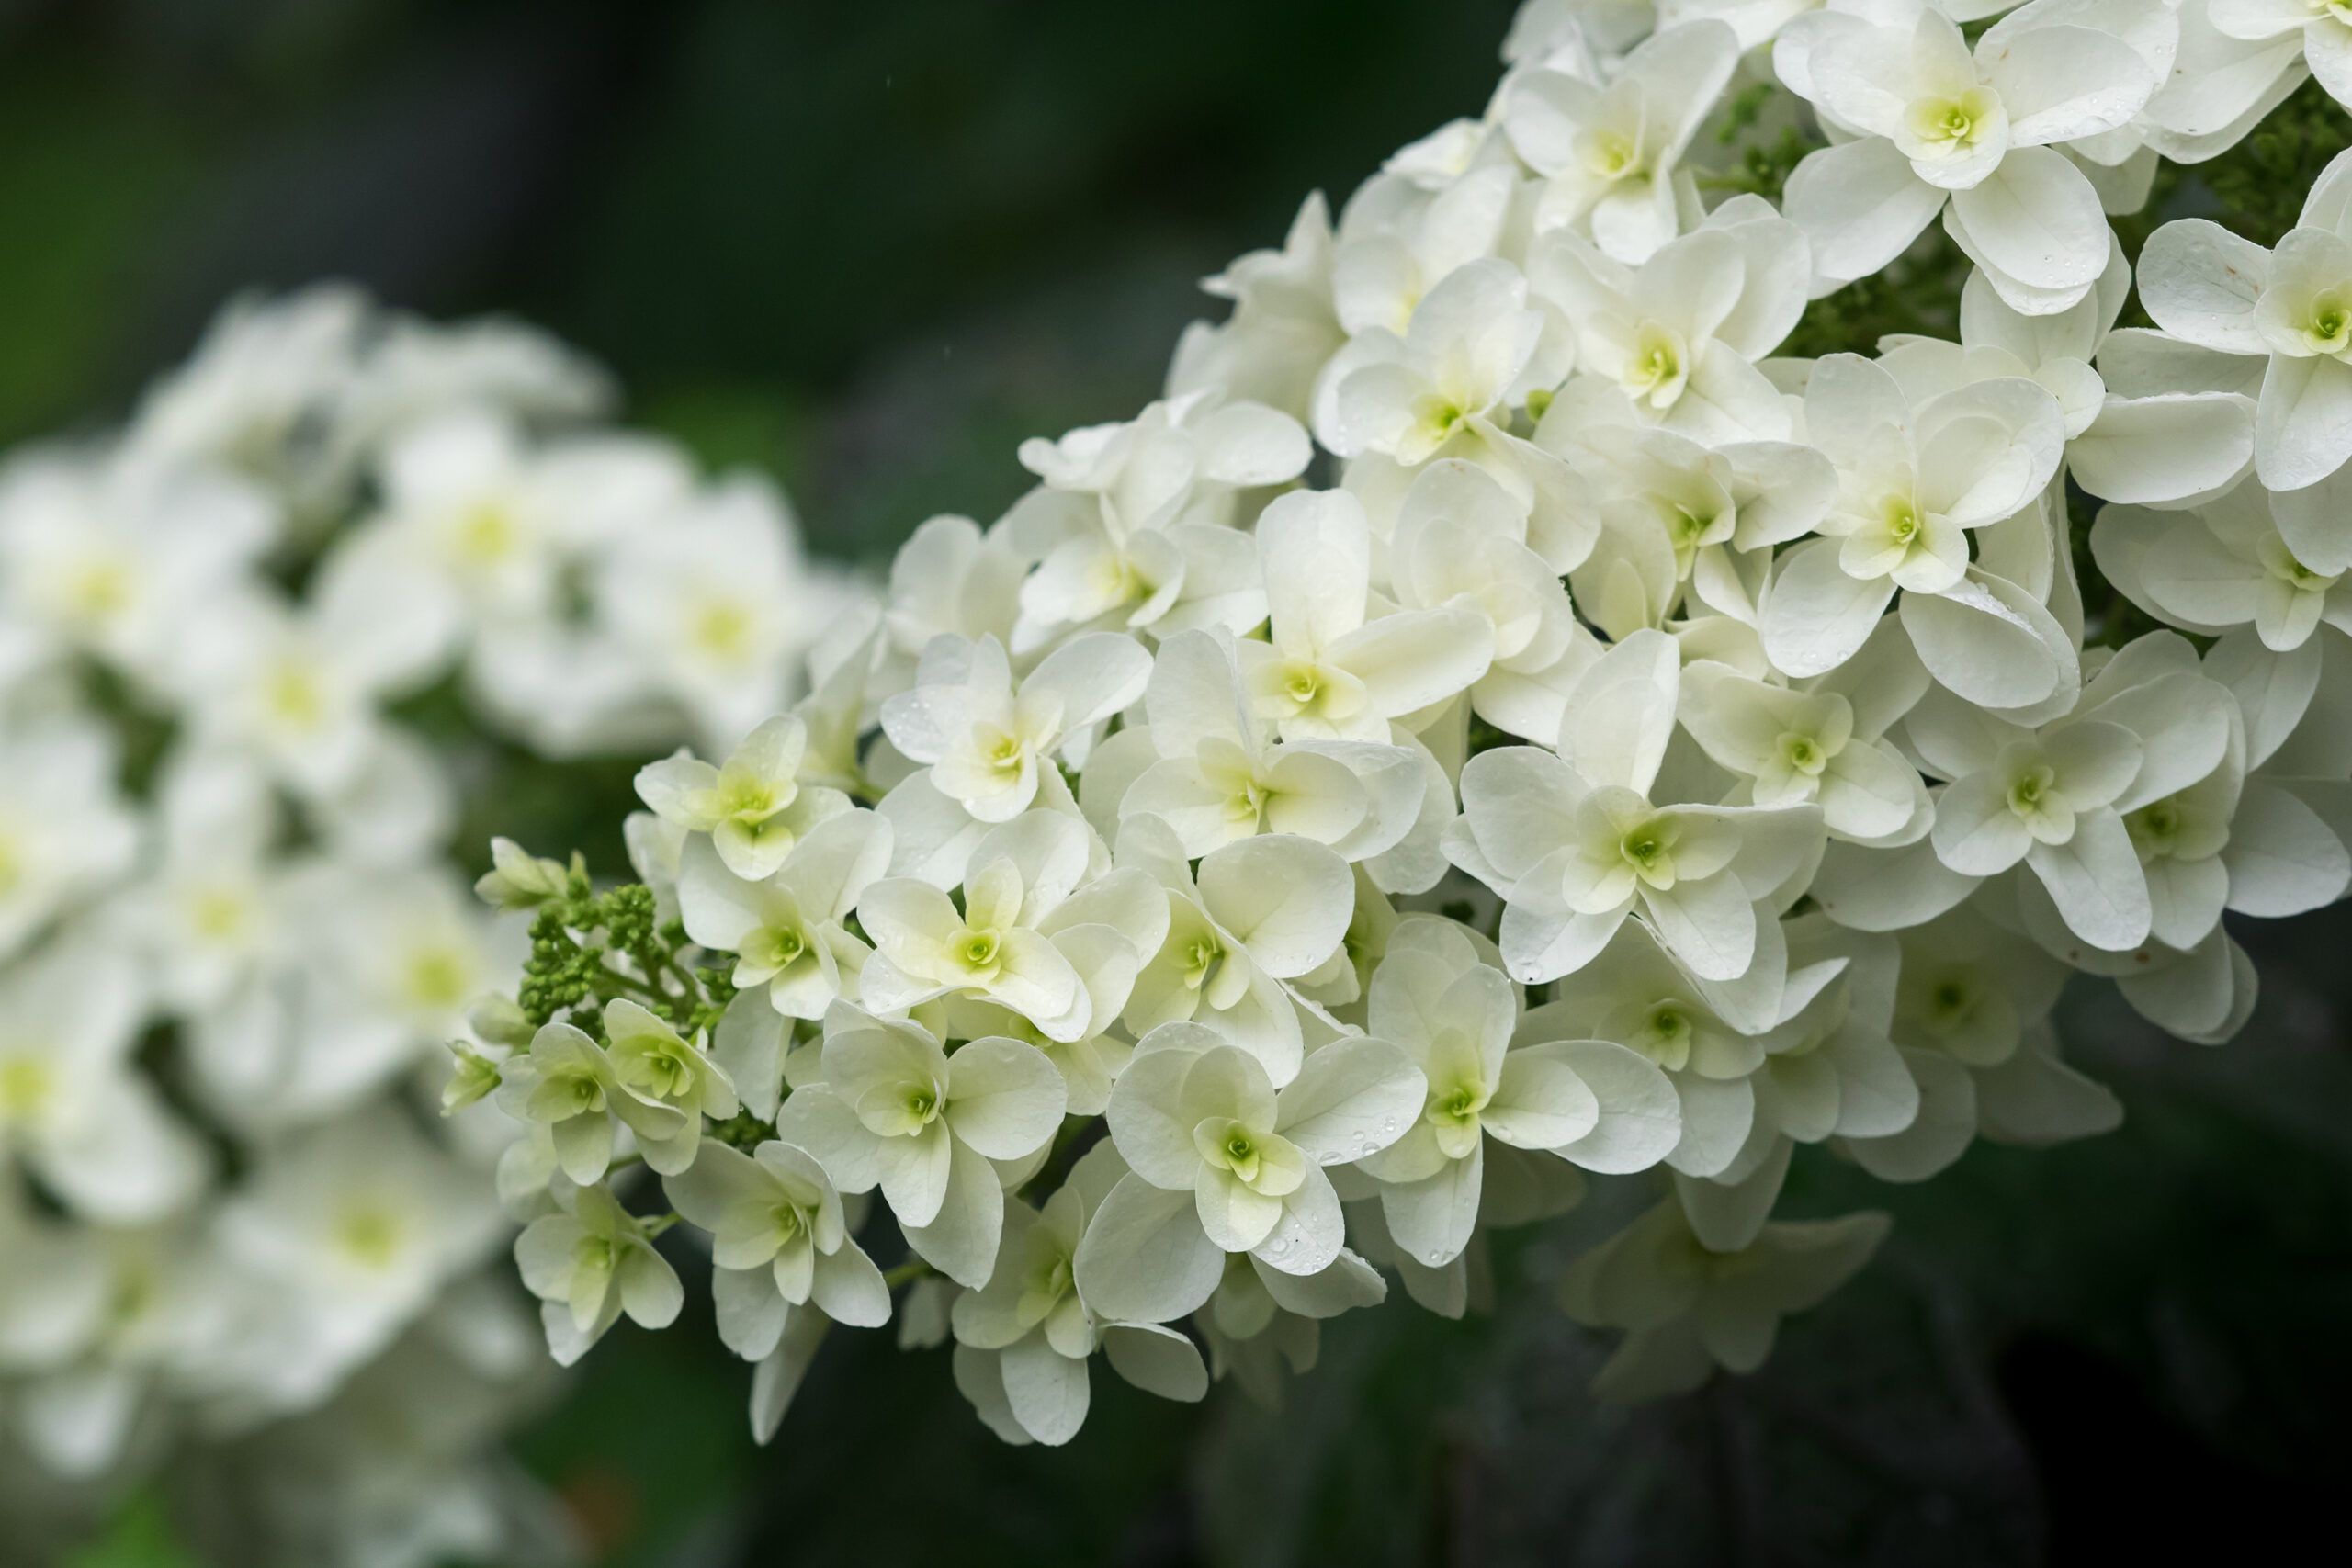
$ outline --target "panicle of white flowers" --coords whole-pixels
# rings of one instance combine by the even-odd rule
[[[528,914],[491,914],[469,898],[451,837],[492,744],[547,760],[730,739],[795,695],[791,672],[849,589],[803,560],[782,498],[749,479],[706,480],[673,446],[602,424],[603,377],[538,334],[502,323],[435,327],[326,288],[233,307],[118,432],[14,454],[0,465],[0,1512],[11,1520],[0,1559],[53,1560],[51,1536],[150,1476],[198,1494],[236,1562],[391,1564],[511,1557],[535,1506],[493,1452],[498,1435],[539,1398],[544,1359],[499,1255],[514,1228],[498,1208],[493,1170],[516,1130],[493,1104],[501,1058],[531,1040],[511,993],[528,949]],[[586,889],[582,873],[499,843],[480,891],[509,912]]]
[[[501,1171],[551,1347],[569,1361],[622,1316],[659,1327],[680,1310],[674,1257],[706,1260],[722,1339],[752,1364],[752,1426],[767,1437],[834,1324],[953,1346],[954,1380],[1008,1441],[1063,1443],[1083,1422],[1094,1365],[1174,1400],[1228,1374],[1258,1392],[1313,1362],[1320,1321],[1403,1292],[1430,1312],[1464,1313],[1492,1236],[1615,1188],[1634,1223],[1577,1258],[1555,1286],[1571,1317],[1624,1334],[1599,1387],[1632,1398],[1758,1365],[1781,1323],[1863,1267],[1886,1219],[1772,1217],[1801,1146],[1896,1182],[1928,1179],[1979,1139],[2040,1145],[2113,1127],[2118,1102],[2064,1061],[2050,1013],[2070,973],[2113,978],[2132,1008],[2184,1040],[2222,1041],[2248,1017],[2256,976],[2222,919],[2308,911],[2352,885],[2352,153],[2333,162],[2273,250],[2193,219],[2156,230],[2136,280],[2153,328],[2119,325],[2134,279],[2109,221],[2142,210],[2158,168],[2224,152],[2303,79],[2344,92],[2352,36],[2333,10],[2171,0],[1664,0],[1597,7],[1539,0],[1523,9],[1488,107],[1403,150],[1339,209],[1310,198],[1280,248],[1243,256],[1207,285],[1231,313],[1184,334],[1161,400],[1133,419],[1021,446],[1037,485],[993,525],[935,518],[899,552],[879,612],[816,650],[808,695],[733,743],[646,769],[627,909],[515,852],[492,892],[540,908],[514,1055],[458,1075],[526,1126]],[[1837,292],[1948,242],[1970,267],[1939,301],[1958,340],[1906,333],[1784,357],[1792,333],[1836,323]],[[1719,137],[1770,116],[1816,145],[1778,180],[1763,152],[1725,172]]]

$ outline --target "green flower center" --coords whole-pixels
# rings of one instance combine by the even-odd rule
[[[1221,944],[1212,934],[1204,933],[1194,937],[1185,944],[1181,956],[1181,963],[1187,988],[1198,990],[1205,984],[1223,954]]]
[[[2172,852],[2184,826],[2183,813],[2177,796],[2154,802],[2127,815],[2124,823],[2135,847],[2144,858],[2165,855]]]
[[[767,968],[783,969],[797,962],[807,951],[808,945],[803,933],[797,928],[786,927],[768,930],[763,933],[764,940],[758,956]]]
[[[1780,750],[1784,762],[1793,771],[1810,776],[1818,776],[1826,768],[1827,755],[1813,737],[1791,732],[1781,737]]]
[[[403,1231],[397,1215],[379,1205],[362,1203],[350,1206],[339,1216],[334,1230],[336,1245],[347,1258],[371,1272],[386,1269],[396,1260]]]
[[[2313,302],[2305,331],[2314,348],[2325,353],[2338,353],[2352,345],[2352,310],[2332,291],[2322,295]]]
[[[1885,504],[1883,516],[1888,537],[1896,544],[1907,546],[1914,542],[1921,532],[1922,523],[1917,509],[1909,500],[1903,498],[1890,498]]]
[[[1916,140],[1945,153],[1973,146],[1982,139],[1994,114],[1995,105],[1982,90],[1973,90],[1951,98],[1928,97],[1916,101],[1909,111],[1910,130]]]
[[[36,1120],[52,1098],[56,1085],[55,1074],[47,1060],[22,1054],[0,1061],[0,1122],[25,1124]]]
[[[2043,807],[2052,792],[2055,780],[2053,770],[2044,763],[2030,769],[2012,783],[2007,794],[2008,804],[2014,812],[2021,816],[2035,815]]]
[[[664,1046],[650,1050],[643,1058],[639,1072],[640,1080],[654,1097],[665,1100],[676,1098],[691,1089],[695,1080],[694,1066],[674,1049]]]
[[[422,1008],[447,1010],[466,1001],[470,980],[470,967],[462,955],[447,948],[427,950],[413,955],[408,968],[408,987],[413,1000]]]
[[[1674,865],[1669,842],[1655,822],[1632,829],[1623,836],[1620,842],[1621,857],[1641,880],[1662,889],[1673,886]]]
[[[1635,171],[1639,161],[1637,148],[1632,140],[1618,132],[1601,131],[1586,138],[1583,161],[1588,171],[1597,176],[1612,181],[1623,178]]]

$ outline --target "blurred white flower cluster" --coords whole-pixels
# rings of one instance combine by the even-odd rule
[[[2219,154],[2335,50],[2341,21],[2203,0],[2034,0],[2027,5],[1678,0],[1595,7],[1537,0],[1522,11],[1490,107],[1403,150],[1332,219],[1310,199],[1280,250],[1246,255],[1208,284],[1232,313],[1184,336],[1163,402],[1020,451],[1037,485],[992,526],[935,518],[901,550],[877,620],[818,649],[810,695],[737,744],[647,768],[631,838],[647,886],[600,896],[508,845],[498,897],[538,910],[521,1003],[533,1037],[458,1077],[529,1127],[502,1173],[532,1218],[515,1250],[558,1359],[571,1361],[622,1316],[659,1328],[682,1310],[673,1230],[707,1248],[719,1336],[755,1367],[752,1425],[771,1433],[831,1324],[952,1344],[955,1380],[1004,1438],[1059,1444],[1084,1421],[1093,1366],[1176,1400],[1228,1375],[1261,1392],[1315,1359],[1320,1321],[1390,1295],[1457,1314],[1495,1289],[1489,1236],[1594,1199],[1628,1218],[1555,1283],[1571,1317],[1624,1334],[1599,1387],[1630,1398],[1759,1364],[1781,1324],[1863,1264],[1885,1219],[1774,1220],[1793,1150],[1815,1147],[1894,1183],[1930,1178],[1979,1138],[2041,1145],[2111,1128],[2117,1101],[2064,1061],[2049,1014],[2070,973],[2114,978],[2131,1007],[2187,1041],[2222,1041],[2249,1015],[2256,976],[2222,920],[2321,907],[2352,883],[2352,159],[2332,164],[2275,253],[2197,220],[2156,231],[2138,280],[2154,330],[2117,326],[2133,281],[2108,219],[2141,208],[2157,164]],[[1941,301],[1960,330],[1781,357],[1815,300],[1895,265],[1937,218],[1974,271]],[[1774,202],[1697,172],[1692,139],[1734,96],[1821,134]]]
[[[499,1255],[510,1233],[489,1173],[513,1130],[492,1111],[440,1121],[432,1095],[474,1006],[514,986],[525,943],[518,921],[483,910],[450,853],[459,820],[522,760],[656,753],[690,738],[729,737],[790,697],[789,675],[843,591],[804,567],[783,500],[755,482],[707,482],[674,446],[605,427],[602,376],[539,335],[499,322],[437,328],[333,288],[232,308],[118,432],[15,454],[0,468],[0,1504],[11,1551],[42,1559],[43,1520],[72,1517],[155,1472],[204,1499],[239,1562],[396,1564],[504,1552],[528,1501],[491,1452],[544,1364]]]

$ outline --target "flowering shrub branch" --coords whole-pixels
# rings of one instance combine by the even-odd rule
[[[1779,1325],[1865,1264],[1885,1219],[1773,1220],[1791,1159],[1816,1148],[1894,1183],[1929,1179],[1979,1138],[2038,1145],[2111,1128],[2120,1107],[2064,1061],[2048,1015],[2071,973],[2114,978],[2129,1004],[2185,1040],[2224,1040],[2252,1009],[2256,978],[2222,916],[2283,917],[2333,901],[2349,886],[2345,473],[2352,450],[2352,160],[2299,128],[2337,124],[2339,24],[2199,0],[1572,6],[1523,6],[1491,105],[1399,152],[1339,213],[1310,198],[1285,240],[1209,281],[1232,311],[1179,344],[1165,397],[1131,420],[1022,446],[1037,485],[992,526],[934,518],[900,550],[877,614],[817,651],[810,694],[715,766],[684,754],[645,771],[630,837],[643,886],[595,897],[548,870],[524,1016],[461,1076],[526,1124],[503,1177],[532,1219],[517,1254],[562,1359],[623,1316],[668,1323],[682,1288],[648,1229],[674,1223],[707,1247],[721,1338],[756,1370],[752,1426],[768,1436],[831,1325],[897,1324],[908,1346],[952,1341],[957,1386],[1008,1441],[1065,1442],[1083,1422],[1092,1360],[1172,1399],[1311,1365],[1322,1320],[1404,1293],[1442,1314],[1472,1304],[1488,1234],[1567,1211],[1597,1182],[1639,1183],[1652,1205],[1556,1281],[1569,1316],[1623,1335],[1600,1391],[1653,1396],[1758,1365]],[[2207,164],[2245,223],[2141,221],[2154,190]]]

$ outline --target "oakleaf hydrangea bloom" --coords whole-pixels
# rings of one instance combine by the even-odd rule
[[[674,444],[602,429],[605,378],[565,349],[508,322],[442,327],[402,318],[343,288],[230,306],[187,364],[153,386],[127,425],[10,455],[0,468],[0,1499],[14,1548],[49,1561],[130,1495],[203,1495],[182,1524],[217,1533],[223,1560],[390,1568],[527,1553],[497,1441],[531,1400],[530,1321],[503,1245],[527,1222],[525,1284],[547,1301],[550,1343],[574,1358],[620,1315],[667,1324],[682,1298],[677,1274],[604,1181],[641,1168],[701,1168],[705,1127],[738,1113],[732,1074],[759,1053],[647,1008],[654,994],[596,981],[533,912],[595,902],[599,931],[650,952],[675,893],[599,901],[582,869],[500,839],[469,901],[481,846],[455,843],[460,800],[507,809],[517,771],[579,750],[650,764],[648,792],[721,874],[758,885],[851,808],[831,751],[785,708],[845,590],[804,561],[781,499],[757,480],[707,482]],[[886,836],[845,902],[806,893],[818,916],[841,920],[888,862]],[[561,967],[511,1001],[528,950]],[[536,786],[562,798],[597,786],[559,767]],[[721,765],[655,759],[686,742],[717,747]],[[870,811],[844,837],[877,837]]]
[[[2054,1020],[2076,975],[2184,1040],[2218,1044],[2248,1019],[2259,979],[2233,924],[2319,908],[2350,888],[2352,261],[2341,158],[2270,250],[2202,217],[2140,225],[2161,165],[2222,156],[2337,46],[2335,17],[2198,0],[2035,0],[2016,8],[1906,0],[1688,0],[1593,7],[1542,0],[1523,10],[1487,111],[1442,125],[1210,282],[1230,317],[1187,332],[1158,401],[1019,449],[1033,486],[999,518],[935,517],[911,530],[876,604],[816,640],[747,583],[816,582],[780,529],[751,529],[660,448],[614,437],[539,443],[533,399],[394,421],[363,565],[435,635],[404,644],[319,578],[186,700],[284,803],[254,807],[232,775],[174,771],[163,874],[134,909],[173,996],[242,993],[332,900],[270,874],[281,808],[337,858],[381,868],[433,835],[386,703],[448,674],[555,745],[688,746],[644,768],[626,841],[638,880],[599,892],[574,863],[502,843],[481,895],[530,936],[511,1001],[478,1003],[493,944],[386,874],[366,928],[385,937],[306,991],[276,989],[201,1033],[205,1089],[257,1127],[347,1112],[383,1089],[418,1032],[460,1036],[445,1103],[503,1136],[494,1173],[552,1348],[568,1361],[623,1316],[658,1326],[707,1280],[721,1344],[752,1366],[750,1427],[764,1440],[838,1327],[940,1346],[978,1419],[1009,1442],[1069,1442],[1091,1408],[1094,1363],[1176,1401],[1227,1380],[1265,1399],[1313,1365],[1325,1320],[1372,1308],[1460,1314],[1522,1283],[1491,1237],[1578,1208],[1631,1217],[1566,1263],[1559,1305],[1619,1341],[1598,1392],[1647,1398],[1758,1367],[1779,1329],[1867,1263],[1886,1218],[1776,1219],[1783,1190],[1828,1159],[1885,1182],[1931,1180],[1980,1140],[2038,1146],[2112,1128],[2120,1104],[2068,1061]],[[103,766],[74,739],[0,789],[0,943],[28,944],[127,853]],[[372,1335],[482,1245],[481,1232],[293,1204],[276,1185],[280,1233],[334,1237],[314,1296],[346,1295]],[[0,668],[145,644],[143,596],[73,567],[48,512],[11,536],[60,589],[0,645]],[[0,1055],[0,1147],[59,1193],[85,1159],[40,1073]],[[382,1013],[347,1077],[295,1071],[269,1049],[305,1011],[358,996]],[[618,503],[700,520],[639,536]]]

